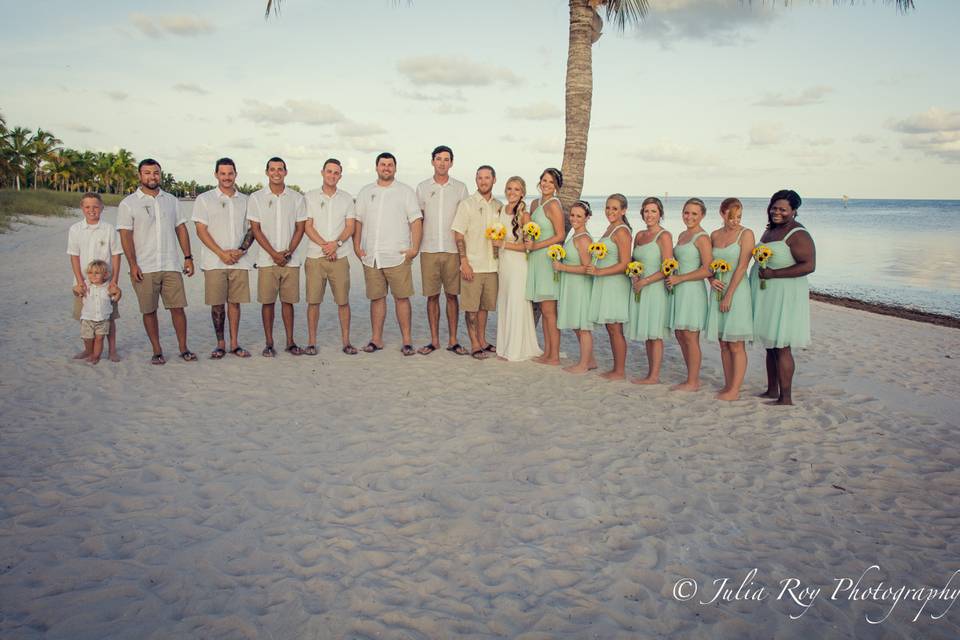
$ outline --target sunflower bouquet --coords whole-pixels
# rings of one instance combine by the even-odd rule
[[[723,275],[731,271],[732,267],[728,262],[719,258],[712,261],[709,266],[710,270],[715,274],[720,282],[725,285]],[[718,303],[722,299],[723,291],[717,289],[716,294]]]
[[[766,268],[768,260],[773,256],[773,251],[766,245],[759,245],[753,249],[752,254],[754,259],[758,264],[761,269]],[[766,283],[765,279],[760,278],[760,289],[766,289]]]
[[[566,257],[565,249],[562,245],[556,244],[552,244],[547,249],[547,254],[553,262],[558,262],[562,260]],[[560,275],[559,271],[554,271],[554,281],[559,281]]]
[[[497,242],[504,239],[506,235],[506,226],[500,223],[496,223],[486,228],[485,233],[486,237],[493,242]],[[494,257],[499,258],[499,247],[495,245],[493,247]]]
[[[661,272],[665,278],[671,275],[679,269],[679,264],[675,258],[664,259],[661,265]],[[675,292],[671,286],[667,285],[668,292],[672,295]]]
[[[534,241],[539,239],[541,235],[541,227],[536,223],[531,221],[524,225],[522,231],[524,236],[529,238]],[[526,259],[529,259],[529,251],[527,251]]]
[[[643,263],[639,261],[632,261],[627,264],[625,271],[625,275],[630,278],[635,277],[642,277],[644,269]],[[641,295],[641,291],[637,291],[635,294],[635,301],[639,303]]]
[[[588,252],[592,255],[594,266],[599,261],[605,258],[608,252],[606,244],[602,242],[593,242],[588,247]]]

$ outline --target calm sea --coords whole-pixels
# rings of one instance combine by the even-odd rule
[[[817,269],[810,277],[811,288],[818,291],[907,307],[960,317],[960,201],[910,200],[849,200],[845,205],[840,199],[805,199],[798,218],[810,232],[817,247]],[[766,224],[766,198],[742,198],[744,205],[743,225],[753,229],[759,239]],[[665,202],[664,226],[676,237],[684,228],[680,214],[686,197],[670,196]],[[607,224],[603,215],[604,197],[587,197],[595,213],[587,228],[595,236],[602,234]],[[719,207],[722,198],[705,198],[709,213],[701,226],[709,232],[721,226]],[[635,231],[643,226],[639,210],[643,196],[629,196],[628,218]]]

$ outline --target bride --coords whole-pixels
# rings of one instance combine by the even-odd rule
[[[530,218],[525,205],[526,185],[522,178],[514,176],[506,182],[505,191],[507,202],[500,210],[499,221],[507,230],[506,238],[496,243],[499,253],[499,282],[497,302],[497,322],[496,341],[498,358],[510,361],[523,361],[542,355],[542,351],[538,345],[533,316],[532,303],[526,299],[527,259],[521,230]]]

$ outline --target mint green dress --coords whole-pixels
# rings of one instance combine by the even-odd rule
[[[753,297],[755,339],[768,349],[785,347],[804,348],[811,343],[810,328],[809,287],[807,276],[767,279],[765,289],[759,289],[759,264],[755,260],[750,275],[751,292]],[[766,244],[773,253],[767,264],[767,268],[776,269],[784,268],[797,264],[785,240],[798,231],[809,233],[805,228],[798,227],[791,230],[781,241],[761,242],[756,245]]]
[[[632,294],[630,279],[623,272],[604,276],[594,276],[593,286],[590,305],[591,311],[591,320],[596,324],[610,324],[627,322],[629,300]],[[625,228],[629,234],[630,230],[627,225],[617,225],[608,236],[603,237],[598,241],[607,246],[607,254],[605,258],[596,262],[595,266],[599,269],[616,265],[619,261],[619,252],[616,243],[611,239],[618,229]]]
[[[668,333],[667,325],[670,300],[662,280],[646,286],[641,290],[640,301],[636,302],[636,296],[631,289],[629,300],[629,319],[624,331],[629,340],[640,341],[663,339]],[[657,241],[664,230],[660,230],[652,241],[642,245],[635,246],[632,254],[634,260],[642,262],[644,266],[643,277],[648,277],[660,271],[662,260],[662,253]]]
[[[753,305],[750,285],[748,278],[744,278],[734,291],[729,312],[721,313],[719,309],[720,303],[717,299],[717,292],[712,287],[708,289],[709,299],[706,334],[708,339],[730,342],[753,341]],[[738,265],[741,251],[740,239],[744,230],[740,231],[734,243],[726,247],[713,248],[713,259],[723,259],[731,265],[731,270],[723,275],[723,281],[728,288]]]
[[[700,280],[683,282],[675,287],[671,302],[668,325],[671,330],[701,331],[705,328],[707,311],[707,293],[705,280]],[[675,245],[674,256],[679,265],[677,275],[683,275],[700,269],[702,265],[699,251],[695,243],[700,236],[706,236],[706,233],[701,231],[693,236],[687,243]]]
[[[590,319],[590,307],[593,278],[585,274],[562,272],[560,276],[560,286],[557,324],[559,329],[574,329],[592,331],[594,327],[593,323]],[[580,257],[574,241],[579,237],[584,236],[590,239],[589,233],[583,232],[572,236],[563,244],[567,255],[563,262],[565,265],[576,266],[581,265]]]
[[[528,267],[526,285],[526,298],[532,302],[539,302],[547,300],[557,300],[559,296],[560,283],[554,280],[554,271],[551,264],[551,260],[547,253],[548,246],[538,250],[532,251],[528,254]],[[536,222],[541,228],[540,240],[554,236],[555,231],[553,225],[543,208],[544,203],[540,203],[531,216],[531,221]],[[551,198],[548,202],[557,198]]]

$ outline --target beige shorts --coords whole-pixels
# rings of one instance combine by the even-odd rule
[[[475,312],[479,310],[494,311],[496,307],[498,288],[498,273],[475,273],[472,281],[461,280],[461,287],[460,306],[466,312]]]
[[[306,300],[308,304],[318,304],[322,303],[325,293],[327,282],[329,281],[336,304],[341,306],[349,303],[350,276],[349,263],[348,257],[344,256],[333,261],[323,258],[307,258],[304,265],[304,269],[306,276]]]
[[[82,302],[82,298],[74,295],[73,298],[73,312],[72,316],[74,320],[81,321]],[[112,310],[110,320],[115,320],[119,318],[118,305],[118,301],[112,301]]]
[[[364,276],[366,288],[366,294],[369,300],[377,300],[386,296],[389,288],[395,299],[410,298],[414,293],[411,263],[405,262],[397,266],[386,268],[372,268],[364,265]]]
[[[109,333],[110,320],[97,321],[82,319],[80,320],[81,338],[87,340],[94,339],[95,336],[107,336]]]
[[[204,298],[205,304],[213,306],[229,303],[250,303],[249,272],[245,269],[213,269],[204,271]]]
[[[422,282],[422,292],[424,296],[429,297],[439,295],[441,291],[441,284],[445,293],[451,295],[459,295],[461,286],[460,281],[460,259],[457,253],[438,252],[436,253],[420,253],[420,259]]]
[[[181,271],[160,271],[159,272],[143,273],[143,279],[140,283],[131,278],[132,284],[138,300],[141,313],[145,315],[157,311],[159,299],[162,298],[165,309],[183,308],[187,306],[186,296]]]
[[[274,304],[279,296],[281,303],[295,304],[300,301],[299,267],[281,266],[273,266],[258,268],[258,301],[262,304]]]

